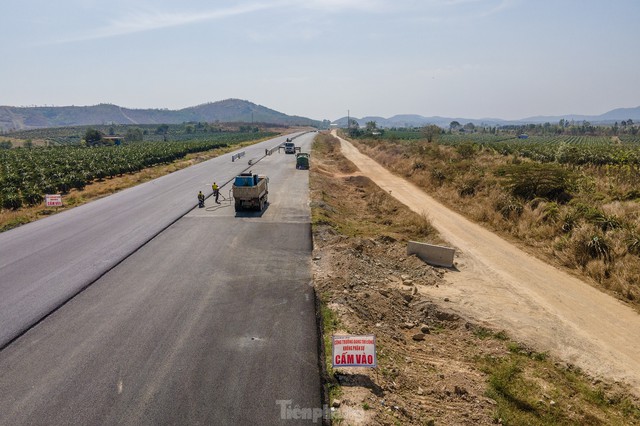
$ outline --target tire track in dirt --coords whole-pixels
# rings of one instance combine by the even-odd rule
[[[343,154],[380,187],[415,212],[426,215],[443,238],[456,248],[456,270],[445,274],[448,285],[437,288],[425,288],[421,290],[432,297],[450,299],[450,308],[463,316],[470,317],[494,329],[503,329],[516,339],[577,366],[594,376],[621,381],[631,385],[635,394],[640,396],[640,315],[629,307],[574,277],[529,255],[512,244],[440,204],[415,185],[391,173],[370,158],[362,154],[346,140],[340,139]]]

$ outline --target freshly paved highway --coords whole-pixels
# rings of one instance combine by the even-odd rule
[[[45,316],[54,309],[104,273],[187,212],[197,203],[196,195],[199,189],[209,195],[213,181],[222,184],[247,167],[248,159],[264,157],[266,148],[272,148],[283,142],[286,136],[259,143],[246,149],[246,156],[233,163],[230,154],[179,171],[110,196],[0,234],[0,348]]]
[[[262,213],[236,214],[230,202],[217,205],[207,198],[207,208],[190,210],[198,190],[209,188],[211,181],[225,182],[247,165],[246,160],[281,142],[272,140],[248,150],[243,162],[232,164],[229,159],[213,160],[141,186],[161,189],[153,195],[138,187],[85,206],[81,213],[66,212],[74,231],[60,231],[63,219],[53,216],[47,225],[19,227],[0,240],[1,314],[4,339],[10,339],[21,328],[6,308],[16,315],[32,303],[47,299],[37,310],[41,314],[95,278],[100,278],[0,351],[0,425],[39,424],[293,424],[297,421],[281,417],[284,401],[291,401],[291,408],[320,408],[321,403],[310,257],[311,250],[307,171],[295,171],[293,156],[277,153],[260,161],[251,170],[270,176],[269,207]],[[88,233],[83,246],[67,254],[55,248],[54,241],[79,241]],[[27,247],[14,255],[4,247],[5,241],[15,244],[20,238],[28,241]],[[52,239],[42,242],[24,229],[50,229]],[[22,268],[28,288],[23,293],[10,284],[19,278]],[[295,139],[308,151],[314,133]],[[132,251],[171,223],[169,227],[128,257],[124,244]],[[53,278],[33,269],[53,268]],[[13,332],[5,332],[5,321],[13,325]],[[123,228],[101,222],[112,219]],[[65,265],[59,272],[50,265]],[[51,260],[52,253],[65,257]],[[228,186],[220,194],[228,196]]]

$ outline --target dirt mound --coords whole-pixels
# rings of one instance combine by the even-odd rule
[[[325,240],[317,245],[314,254],[316,288],[331,300],[327,306],[338,314],[340,327],[335,334],[375,334],[380,362],[380,369],[341,368],[333,378],[344,389],[337,410],[337,418],[343,418],[346,424],[382,424],[396,419],[405,424],[422,424],[430,418],[444,424],[493,424],[493,413],[496,402],[485,396],[485,377],[470,366],[464,358],[478,353],[471,337],[474,326],[457,314],[420,295],[418,287],[441,285],[445,271],[432,268],[414,256],[405,256],[406,244],[384,238],[378,239],[344,239],[325,228],[317,233],[316,240]],[[497,355],[505,352],[504,345],[497,342],[483,348],[482,355]]]

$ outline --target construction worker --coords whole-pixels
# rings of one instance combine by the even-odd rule
[[[198,197],[198,204],[199,208],[203,208],[204,206],[205,197],[201,190],[200,192],[199,190]]]
[[[218,204],[220,204],[218,200],[219,194],[219,188],[216,182],[214,182],[212,186],[213,194],[215,198],[215,202]]]

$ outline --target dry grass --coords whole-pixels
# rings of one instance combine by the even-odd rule
[[[326,135],[316,138],[310,173],[313,226],[315,249],[321,255],[316,265],[315,286],[323,300],[324,336],[325,348],[329,348],[331,335],[339,329],[352,334],[376,333],[379,372],[359,371],[356,376],[343,371],[343,376],[366,378],[360,382],[373,385],[350,384],[342,386],[330,366],[327,379],[332,398],[343,402],[337,413],[354,411],[361,407],[366,416],[359,422],[349,418],[334,418],[335,424],[394,425],[456,424],[571,425],[640,424],[640,409],[625,387],[591,379],[570,366],[566,366],[544,353],[539,353],[509,339],[506,333],[489,330],[464,321],[434,325],[424,351],[403,333],[403,323],[417,315],[412,310],[423,302],[399,298],[397,302],[376,290],[387,287],[388,278],[380,279],[378,267],[385,271],[384,276],[410,260],[397,258],[403,251],[399,243],[420,235],[431,242],[440,243],[427,218],[416,215],[366,178],[346,170],[356,171],[354,166],[340,155],[337,141]],[[542,221],[549,204],[541,201],[533,208],[527,205],[521,214],[528,221]],[[481,208],[474,206],[477,215],[483,212],[497,221],[505,219],[488,203],[480,203]],[[452,185],[435,186],[440,194],[458,194]],[[560,225],[548,219],[547,227],[554,229]],[[495,189],[486,188],[488,194],[498,195]],[[463,201],[476,201],[474,197],[462,197]],[[420,269],[415,263],[408,270]],[[428,301],[437,307],[438,301]]]
[[[311,190],[316,203],[331,204],[331,209],[313,209],[313,223],[333,226],[339,233],[353,237],[375,238],[379,237],[402,241],[409,239],[428,240],[435,243],[442,244],[427,217],[419,215],[403,207],[399,202],[376,186],[369,178],[357,174],[358,168],[340,154],[339,141],[330,135],[322,134],[316,138],[313,149],[324,158],[322,164],[316,163],[313,156],[311,159],[314,172],[310,178]],[[358,210],[358,214],[353,213],[354,208]]]
[[[353,142],[363,152],[396,174],[408,179],[451,208],[497,232],[511,241],[516,242],[525,250],[546,261],[561,267],[640,309],[640,192],[637,188],[638,171],[628,166],[586,167],[567,170],[574,182],[570,192],[572,200],[523,199],[511,193],[499,170],[535,170],[536,165],[527,159],[511,156],[503,156],[483,148],[442,146],[424,141],[400,141],[362,140]],[[531,163],[533,167],[512,167]]]

